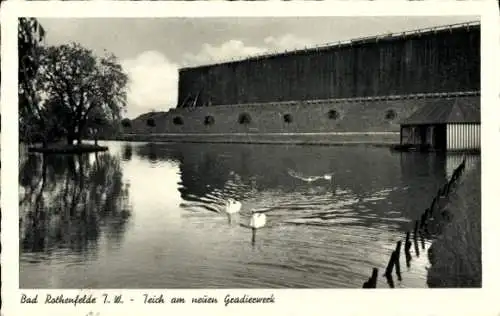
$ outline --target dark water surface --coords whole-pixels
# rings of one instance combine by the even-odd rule
[[[21,153],[20,170],[20,286],[24,288],[342,288],[360,288],[376,266],[383,272],[396,243],[429,205],[434,195],[463,157],[413,153],[394,153],[385,148],[357,146],[341,147],[199,144],[155,144],[107,142],[110,152],[80,156],[45,156]],[[421,247],[419,257],[414,256],[409,269],[402,259],[403,280],[394,282],[396,287],[426,287],[428,257]],[[257,232],[255,243],[251,243],[252,233],[247,227],[252,209],[267,213],[267,226]],[[242,212],[229,220],[221,208],[230,196],[243,203]],[[333,172],[333,181],[321,180],[309,183],[291,176],[289,170],[308,176],[318,176]],[[467,164],[476,164],[480,157],[472,156]],[[379,278],[379,288],[389,286]]]

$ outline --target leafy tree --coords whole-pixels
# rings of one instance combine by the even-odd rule
[[[112,121],[120,119],[122,111],[126,105],[126,87],[129,79],[113,54],[107,54],[103,57],[98,57],[90,50],[85,48],[78,44],[71,44],[45,48],[41,56],[40,67],[40,74],[42,83],[41,87],[45,94],[45,102],[57,104],[52,113],[56,117],[65,134],[68,144],[72,144],[75,140],[80,144],[84,136],[88,133],[88,129]]]
[[[40,102],[41,98],[40,93],[38,77],[40,61],[40,56],[42,49],[42,42],[45,36],[45,31],[35,18],[20,18],[18,26],[18,60],[19,64],[18,77],[19,112],[20,134],[21,138],[26,139],[32,134],[34,129],[44,128],[44,114]]]
[[[125,128],[129,128],[131,127],[131,123],[130,119],[126,118],[122,120],[121,123],[122,127]]]
[[[103,113],[101,108],[96,108],[90,112],[88,118],[86,122],[87,131],[87,135],[93,138],[96,146],[98,142],[99,135],[103,133],[105,130],[110,128],[112,124],[110,121],[106,120],[106,115]]]

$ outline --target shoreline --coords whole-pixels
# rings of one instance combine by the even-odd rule
[[[157,143],[195,143],[204,144],[208,143],[217,144],[239,144],[262,145],[314,146],[334,146],[338,147],[351,146],[364,146],[382,148],[386,148],[395,152],[426,152],[430,153],[438,151],[430,150],[425,146],[416,146],[400,145],[399,140],[399,133],[385,132],[376,133],[366,132],[355,132],[353,133],[258,133],[214,134],[202,134],[198,133],[184,134],[124,134],[111,137],[103,137],[98,140],[105,141],[140,142]],[[475,149],[473,150],[447,150],[448,153],[461,153],[480,154],[480,150]]]
[[[99,139],[99,140],[138,142],[163,143],[206,143],[229,144],[255,144],[278,145],[294,145],[301,146],[305,145],[324,146],[352,146],[367,145],[377,147],[383,147],[390,148],[399,145],[399,134],[389,133],[347,133],[343,134],[333,133],[303,133],[297,134],[293,133],[269,133],[265,134],[257,133],[212,134],[189,133],[181,134],[153,134],[123,134],[112,137]]]
[[[428,251],[430,266],[427,277],[427,283],[430,288],[480,288],[482,284],[481,233],[481,171],[480,164],[464,174],[465,176],[451,196],[448,205],[444,208],[452,217],[451,222],[444,227],[442,232],[432,244]]]
[[[78,154],[100,152],[107,151],[109,147],[103,146],[90,144],[68,145],[55,144],[51,144],[46,147],[38,146],[34,146],[32,145],[28,147],[28,153],[54,154]]]

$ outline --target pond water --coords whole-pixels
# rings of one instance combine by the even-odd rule
[[[395,153],[385,148],[358,146],[334,147],[306,146],[215,144],[160,144],[105,142],[110,152],[77,156],[28,154],[23,149],[20,155],[20,288],[360,288],[370,275],[373,267],[379,268],[381,277],[396,243],[413,226],[411,221],[419,217],[463,157],[415,153]],[[402,280],[395,280],[395,287],[424,288],[426,284],[428,260],[426,252],[430,244],[424,240],[418,257],[414,255],[408,267],[402,259]],[[252,211],[266,212],[268,224],[257,232],[252,243],[252,229],[247,228]],[[228,217],[222,208],[229,197],[242,202],[240,214]],[[300,177],[331,174],[333,178],[307,182]],[[467,164],[476,164],[480,156],[471,156]],[[380,277],[378,287],[389,287]]]

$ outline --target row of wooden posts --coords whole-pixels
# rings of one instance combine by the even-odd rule
[[[438,190],[437,194],[433,199],[430,207],[424,211],[419,220],[415,220],[413,232],[413,242],[416,256],[419,257],[418,237],[420,234],[422,249],[425,250],[425,237],[429,238],[437,234],[442,224],[443,220],[450,220],[449,212],[443,209],[447,202],[450,193],[465,169],[465,157],[460,165],[454,170],[451,178],[443,187]],[[397,279],[402,280],[400,264],[400,256],[402,245],[402,240],[397,242],[395,250],[392,253],[384,274],[390,287],[394,289],[394,283],[392,274],[395,267]],[[407,267],[410,268],[412,242],[410,239],[411,232],[407,230],[405,240],[404,249]],[[363,288],[377,288],[378,268],[373,268],[371,277],[363,284]],[[429,259],[432,263],[432,252],[428,251]],[[441,216],[441,222],[437,219]],[[435,229],[430,232],[431,227]]]

